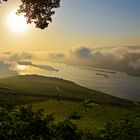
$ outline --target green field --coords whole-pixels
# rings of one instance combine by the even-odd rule
[[[95,106],[92,108],[87,110],[86,112],[81,110],[77,110],[80,108],[80,103],[76,102],[66,101],[62,101],[62,103],[57,102],[59,101],[53,100],[49,100],[45,102],[35,103],[34,106],[36,108],[43,108],[46,114],[49,114],[54,113],[55,117],[55,121],[56,123],[62,121],[64,121],[71,112],[76,111],[80,113],[78,114],[82,117],[81,118],[80,120],[73,120],[73,122],[77,124],[81,129],[90,129],[91,131],[95,131],[103,126],[105,122],[111,119],[115,119],[116,118],[121,114],[127,111],[128,109],[126,108],[114,106],[104,105],[97,104],[97,106]]]
[[[137,103],[130,101],[114,97],[97,91],[88,89],[80,86],[72,82],[61,79],[56,78],[46,77],[35,75],[28,75],[24,76],[19,76],[1,79],[0,80],[0,105],[7,104],[7,103],[22,104],[33,104],[34,109],[35,108],[43,108],[46,114],[51,114],[52,112],[55,116],[55,123],[65,120],[70,113],[76,111],[81,116],[81,120],[74,120],[74,124],[75,123],[82,129],[89,129],[93,131],[97,130],[97,129],[102,127],[106,121],[110,120],[110,119],[118,117],[121,114],[129,110],[133,109],[133,107],[138,106],[139,103]],[[89,108],[85,110],[81,107],[81,105],[86,99],[90,99],[91,102],[95,104],[92,108]]]

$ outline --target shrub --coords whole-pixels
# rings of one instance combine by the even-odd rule
[[[76,124],[75,126],[72,122],[71,122],[67,120],[67,121],[62,122],[58,123],[58,125],[56,127],[56,140],[80,140],[81,135],[77,130]]]
[[[49,140],[50,139],[53,137],[53,131],[51,127],[50,127],[52,119],[54,118],[49,116],[45,117],[44,118],[43,111],[44,110],[37,110],[35,112],[32,108],[32,106],[23,106],[25,107],[21,107],[18,109],[14,109],[14,108],[9,111],[9,107],[8,109],[7,107],[0,110],[0,113],[2,116],[0,120],[0,139],[3,140],[29,140],[33,139],[34,140],[45,139]]]
[[[98,134],[97,139],[106,140],[139,140],[140,138],[140,116],[137,115],[133,113],[127,113],[127,114],[120,116],[119,119],[113,120],[110,121],[106,123],[103,129],[98,132]]]
[[[73,113],[69,114],[68,119],[74,120],[78,120],[82,117],[76,112],[71,112]]]

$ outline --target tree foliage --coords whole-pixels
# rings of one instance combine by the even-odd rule
[[[60,0],[21,0],[21,6],[20,4],[18,11],[17,9],[17,14],[19,15],[23,14],[25,16],[27,20],[26,20],[28,24],[33,23],[35,24],[37,28],[43,29],[48,27],[49,23],[52,22],[52,15],[54,15],[55,11],[56,8],[60,7]],[[8,0],[4,0],[2,1],[6,1]]]
[[[53,119],[53,115],[49,115],[46,117],[45,118],[41,109],[39,110],[33,111],[32,106],[24,106],[26,107],[21,107],[18,109],[14,109],[2,108],[0,111],[0,139],[3,140],[41,140],[39,139],[46,140],[46,139],[49,140],[53,137],[53,130],[50,126]]]
[[[97,137],[97,139],[102,140],[140,140],[140,115],[137,113],[133,112],[129,112],[127,113],[122,115],[117,119],[113,120],[115,119],[109,121],[105,124],[104,128],[99,131]]]

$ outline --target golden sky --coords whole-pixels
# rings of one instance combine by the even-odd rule
[[[37,29],[32,25],[28,25],[26,31],[22,32],[15,32],[10,30],[7,19],[11,12],[17,9],[18,5],[16,1],[17,0],[13,0],[3,4],[0,9],[0,47],[0,51],[11,51],[24,50],[22,51],[31,50],[65,50],[71,47],[83,45],[93,47],[93,48],[106,46],[119,46],[140,45],[140,16],[139,18],[140,11],[137,5],[140,4],[137,0],[132,1],[128,0],[123,0],[123,6],[121,0],[114,2],[111,0],[112,3],[95,0],[91,1],[92,0],[83,1],[85,0],[77,0],[75,3],[75,0],[67,1],[69,0],[61,0],[61,8],[57,9],[56,13],[53,17],[53,23],[50,24],[48,28],[43,30]]]

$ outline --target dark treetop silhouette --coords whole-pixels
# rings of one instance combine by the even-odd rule
[[[27,21],[28,24],[33,23],[35,23],[36,27],[42,29],[47,28],[50,22],[52,22],[52,18],[51,17],[55,12],[54,8],[55,9],[59,7],[60,7],[60,0],[21,0],[22,4],[20,5],[18,11],[17,9],[17,13],[18,15],[22,14],[26,17]],[[8,1],[6,0],[0,0],[1,4],[2,2],[3,1]]]

